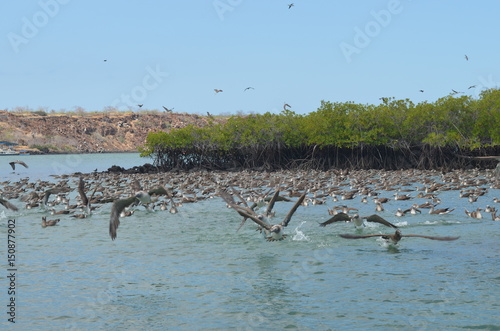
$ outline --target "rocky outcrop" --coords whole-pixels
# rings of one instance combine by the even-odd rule
[[[66,114],[22,113],[0,111],[0,140],[13,142],[18,144],[17,149],[27,149],[33,152],[41,151],[50,152],[76,153],[111,152],[128,152],[135,151],[144,144],[148,133],[158,131],[169,131],[174,128],[182,128],[188,125],[193,125],[203,127],[210,122],[219,122],[224,120],[219,118],[200,116],[195,114],[167,113],[150,114],[146,113],[88,113],[73,115]]]

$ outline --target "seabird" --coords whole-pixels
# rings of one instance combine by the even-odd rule
[[[252,87],[248,87],[243,90],[245,91],[251,89],[255,89]]]
[[[475,157],[471,156],[457,155],[460,157],[478,160],[482,161],[486,161],[497,160],[498,162],[498,163],[495,169],[496,177],[500,179],[500,156],[477,156]]]
[[[397,229],[398,227],[387,221],[383,218],[376,214],[371,215],[366,217],[361,217],[357,214],[350,216],[345,213],[339,213],[328,220],[319,225],[323,227],[329,224],[336,222],[343,221],[348,222],[353,221],[357,227],[363,226],[363,220],[366,220],[368,222],[372,222],[382,224],[389,227],[395,228]]]
[[[294,4],[295,3],[292,3],[288,4],[288,9],[291,9],[292,6],[293,8]]]
[[[25,162],[18,160],[10,162],[9,163],[14,171],[15,169],[15,164],[18,164],[24,166],[26,168],[28,168],[28,166]]]
[[[289,223],[294,213],[304,200],[307,193],[308,192],[304,192],[301,196],[295,203],[283,220],[280,224],[271,225],[263,221],[264,220],[260,217],[255,216],[255,212],[251,209],[235,204],[231,204],[231,207],[244,217],[250,218],[264,230],[268,241],[272,241],[281,240],[287,236],[283,234],[283,230]],[[225,203],[228,203],[227,199]]]
[[[440,237],[420,235],[402,235],[401,230],[397,229],[394,234],[378,234],[362,235],[340,234],[339,236],[346,239],[361,239],[373,237],[381,237],[387,241],[393,244],[397,244],[403,237],[419,237],[434,240],[446,241],[450,241],[458,239],[460,237]]]
[[[141,108],[143,105],[144,104],[138,104],[137,106]]]
[[[466,61],[470,60],[469,59],[467,55],[465,55],[465,56]]]
[[[163,106],[162,106],[166,112],[172,113],[170,112],[172,112],[174,108],[168,109],[167,107]]]
[[[133,204],[143,204],[151,202],[151,196],[166,195],[167,191],[162,187],[157,188],[148,192],[142,191],[137,192],[135,195],[128,198],[116,200],[114,201],[111,209],[109,229],[109,233],[113,241],[117,235],[117,228],[119,227],[120,221],[119,219],[120,215],[125,208]]]
[[[45,215],[43,218],[42,216],[42,221],[41,225],[43,229],[44,228],[48,226],[54,226],[61,220],[59,219],[51,220],[47,221]]]
[[[436,205],[431,205],[430,209],[429,210],[429,214],[438,214],[440,215],[447,214],[453,211],[454,209],[453,207],[452,209],[448,208],[434,209],[435,206],[438,206]]]
[[[216,94],[224,91],[221,89],[214,89],[215,93]]]
[[[286,112],[288,106],[288,108],[292,108],[291,107],[289,104],[285,103],[284,103],[283,108]]]
[[[0,204],[2,204],[5,208],[10,209],[14,211],[18,211],[18,208],[14,205],[8,201],[2,198],[0,198]]]

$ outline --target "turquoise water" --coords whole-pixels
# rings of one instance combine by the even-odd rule
[[[399,218],[394,216],[395,209],[426,201],[418,198],[411,201],[392,201],[384,205],[387,210],[378,214],[399,226],[404,234],[420,234],[438,236],[460,236],[460,240],[445,242],[416,238],[403,238],[398,247],[388,247],[378,239],[348,240],[338,237],[342,233],[392,233],[390,229],[374,224],[358,231],[349,223],[335,224],[322,228],[317,225],[329,218],[326,208],[340,204],[327,199],[327,205],[299,207],[286,230],[288,238],[280,242],[265,242],[249,221],[236,233],[241,218],[218,197],[183,205],[177,214],[159,210],[150,213],[140,207],[133,216],[122,218],[117,240],[111,242],[108,232],[110,203],[98,208],[90,219],[77,220],[63,216],[56,227],[40,228],[41,217],[48,212],[38,209],[11,211],[0,206],[2,246],[7,244],[7,219],[16,219],[16,328],[24,330],[139,330],[281,330],[286,329],[309,330],[500,330],[500,277],[499,222],[492,222],[486,212],[482,220],[471,219],[463,211],[496,204],[491,199],[500,196],[499,189],[492,189],[472,205],[456,191],[440,192],[443,207],[454,207],[455,211],[447,215],[410,215]],[[67,172],[104,170],[114,164],[126,167],[151,162],[129,154],[87,155]],[[13,181],[30,175],[34,171],[49,178],[54,163],[67,164],[67,155],[22,157],[31,168],[2,174]],[[361,216],[375,213],[374,203],[364,204],[357,198],[344,202],[359,209]],[[275,208],[278,220],[288,212],[291,203],[278,202]],[[8,279],[0,282],[2,306],[6,312]],[[3,273],[7,274],[7,255],[2,247]],[[4,311],[0,327],[11,328]],[[381,196],[391,196],[394,192],[382,192]],[[11,200],[19,207],[22,202]]]

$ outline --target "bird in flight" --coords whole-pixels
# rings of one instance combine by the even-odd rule
[[[440,237],[420,235],[403,235],[399,229],[393,234],[378,234],[362,235],[340,234],[339,236],[346,239],[361,239],[373,237],[381,237],[389,243],[396,244],[404,237],[417,237],[429,239],[434,240],[446,241],[450,241],[458,239],[460,237]]]
[[[466,61],[470,60],[469,59],[467,55],[465,55],[465,56]]]
[[[297,209],[303,202],[307,193],[307,191],[303,193],[295,203],[283,220],[278,224],[272,225],[264,221],[264,215],[258,215],[250,208],[236,204],[233,199],[231,195],[224,191],[220,191],[220,196],[225,200],[227,204],[245,218],[249,218],[255,222],[259,226],[261,230],[263,229],[265,233],[267,241],[273,241],[282,240],[287,236],[283,232],[284,228],[288,225],[293,215]]]
[[[320,226],[324,227],[329,224],[336,222],[342,221],[349,222],[353,221],[357,227],[363,226],[363,221],[365,218],[367,222],[373,222],[397,229],[398,227],[387,221],[381,217],[375,214],[371,215],[367,217],[360,217],[357,213],[352,217],[342,212],[335,215],[328,220],[320,224]]]
[[[285,103],[284,102],[283,108],[286,112],[287,108],[291,108],[291,106],[289,104]]]
[[[467,88],[470,89],[477,87],[476,86],[476,85],[472,85]]]
[[[111,210],[109,228],[109,233],[112,240],[114,240],[117,236],[117,228],[119,227],[120,223],[119,217],[123,210],[127,207],[134,204],[146,204],[152,202],[151,197],[163,195],[167,195],[169,193],[163,187],[159,187],[159,188],[151,190],[147,192],[143,191],[139,191],[134,195],[128,198],[116,200],[113,203]]]
[[[144,104],[138,104],[137,106],[141,108],[143,105]]]
[[[25,162],[18,160],[10,162],[9,163],[14,171],[15,169],[15,165],[18,164],[24,166],[26,168],[28,168],[28,166]]]
[[[418,91],[422,93],[425,91],[421,89]]]
[[[216,94],[224,91],[221,89],[214,89],[215,93]]]
[[[167,107],[163,106],[162,106],[166,112],[172,112],[174,108],[168,109]]]
[[[288,4],[288,9],[291,9],[292,6],[293,8],[294,4],[295,3],[292,3]]]
[[[251,89],[255,89],[252,87],[248,87],[243,90],[245,91]]]

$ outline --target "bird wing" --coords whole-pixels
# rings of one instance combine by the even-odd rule
[[[349,215],[345,213],[342,212],[335,215],[326,221],[320,224],[321,227],[324,227],[329,224],[336,222],[344,221],[347,222],[351,221],[351,219]]]
[[[160,186],[158,188],[150,190],[148,193],[151,196],[157,196],[164,195],[168,195],[168,194],[167,190],[164,187]]]
[[[82,177],[80,177],[78,188],[78,191],[80,195],[81,201],[82,199],[82,204],[85,206],[87,206],[89,201],[85,193],[84,189],[85,185],[84,181]]]
[[[343,234],[339,234],[340,237],[347,239],[361,239],[373,237],[383,237],[388,235],[381,234],[377,234],[361,235]]]
[[[8,201],[4,199],[0,198],[0,204],[1,204],[8,209],[10,209],[14,211],[18,211],[18,208],[14,205]]]
[[[252,219],[255,223],[269,231],[270,231],[271,226],[267,223],[260,219],[258,217],[251,209],[237,205],[232,206],[241,216]]]
[[[291,218],[297,209],[302,203],[304,200],[307,193],[307,191],[301,195],[289,212],[285,217],[281,223],[282,226],[286,227],[290,221],[291,219]]]
[[[270,215],[274,206],[275,203],[279,195],[280,191],[281,190],[277,190],[269,202],[267,207],[266,210],[266,215]]]
[[[127,207],[137,200],[138,199],[135,196],[124,199],[116,200],[113,203],[110,216],[109,233],[113,241],[116,238],[117,234],[117,229],[119,226],[120,222],[119,217],[122,211]]]
[[[27,164],[25,162],[21,161],[17,160],[19,161],[15,161],[15,163],[19,164],[25,167],[25,168],[29,168]]]
[[[417,235],[402,235],[402,237],[418,237],[425,238],[433,240],[448,241],[456,240],[460,237],[437,237],[433,236]]]
[[[369,222],[374,222],[382,224],[389,227],[395,228],[397,229],[398,227],[387,221],[378,215],[374,214],[370,216],[365,219]]]
[[[136,179],[134,179],[131,184],[131,186],[135,193],[136,192],[141,191],[142,189],[142,188],[138,180]]]
[[[43,204],[46,205],[51,194],[56,194],[60,193],[64,191],[64,188],[60,187],[55,187],[45,191],[44,193]]]
[[[15,162],[11,161],[13,162],[9,162],[9,163],[14,171],[15,169]]]

